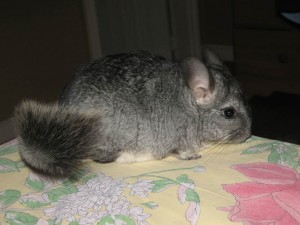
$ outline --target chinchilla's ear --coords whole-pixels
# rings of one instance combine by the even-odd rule
[[[213,51],[208,48],[204,48],[202,51],[202,59],[204,64],[208,66],[209,65],[223,65],[222,59],[221,61],[220,59]]]
[[[187,58],[187,59],[183,61],[182,66],[183,65],[184,74],[187,84],[191,91],[195,99],[198,104],[208,104],[212,101],[213,97],[214,87],[214,83],[215,83],[213,78],[209,73],[205,65],[199,60],[195,58]]]

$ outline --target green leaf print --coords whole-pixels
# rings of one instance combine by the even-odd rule
[[[31,225],[35,225],[37,222],[38,220],[39,219],[27,213],[11,211],[7,211],[9,212],[6,212],[5,217],[7,222],[12,225],[18,225],[22,224]]]
[[[180,183],[185,183],[194,184],[194,181],[188,178],[189,177],[185,174],[183,174],[179,176],[175,179]]]
[[[264,152],[271,150],[272,146],[271,148],[270,143],[265,143],[257,145],[245,150],[245,151],[242,152],[242,154],[256,154]]]
[[[15,190],[6,190],[2,192],[0,192],[0,209],[3,209],[14,203],[20,198],[21,194],[19,191]]]
[[[287,143],[276,141],[272,141],[274,142],[265,142],[265,143],[254,146],[244,151],[242,154],[256,154],[268,151],[270,151],[270,155],[268,157],[268,162],[275,163],[286,166],[288,166],[295,169],[299,166],[300,161],[298,155],[299,155],[298,150],[295,146],[295,145]]]
[[[108,215],[110,216],[105,216],[105,217],[101,219],[101,221],[96,224],[99,225],[113,225],[117,224],[128,225],[136,225],[136,222],[135,224],[134,220],[127,216],[123,215],[118,215],[114,216]]]
[[[89,174],[83,178],[82,181],[83,184],[87,183],[88,181],[92,179],[97,177],[97,174]]]
[[[16,164],[18,168],[25,168],[26,167],[23,161],[18,161]]]
[[[112,224],[116,224],[113,222],[115,222],[113,218],[111,217],[113,216],[108,215],[110,216],[106,216],[102,218],[100,222],[97,223],[97,225],[103,225]]]
[[[297,168],[299,163],[298,160],[295,160],[298,155],[298,153],[297,149],[292,149],[288,151],[283,151],[280,149],[273,149],[271,152],[271,153],[268,158],[268,161],[274,163],[280,164],[281,165],[285,165],[295,169]]]
[[[0,156],[1,156],[14,153],[18,151],[17,145],[15,145],[6,147],[0,149]]]
[[[20,200],[21,204],[27,207],[32,208],[40,208],[51,204],[51,203],[48,199],[44,199],[43,196],[39,195],[35,195],[34,194],[30,195],[22,196]]]
[[[57,202],[61,196],[68,195],[74,193],[76,193],[78,190],[76,186],[72,185],[68,185],[68,186],[59,187],[51,190],[46,193],[48,197],[48,199],[52,202]]]
[[[123,215],[118,215],[114,216],[117,217],[115,218],[123,222],[122,224],[127,225],[135,225],[136,223],[135,224],[134,220],[127,216]],[[116,223],[119,224],[121,223]]]
[[[61,222],[58,222],[54,219],[51,219],[47,220],[48,224],[51,225],[61,225]],[[69,223],[71,224],[74,222]]]
[[[32,189],[38,191],[43,191],[45,189],[45,185],[44,181],[39,178],[40,177],[34,176],[34,177],[29,175],[26,180],[26,186],[27,186]]]
[[[199,203],[200,203],[200,199],[198,194],[193,190],[191,189],[187,189],[186,192],[186,201],[194,202]]]
[[[152,182],[153,185],[154,183],[154,186],[152,188],[152,192],[161,192],[168,188],[169,187],[177,184],[177,182],[167,179],[163,179],[165,180],[157,180]]]
[[[142,203],[142,205],[148,208],[153,209],[158,208],[158,204],[152,201],[148,202]]]
[[[80,225],[79,222],[75,221],[74,221],[70,223],[68,224],[70,225]]]
[[[13,172],[18,172],[19,170],[17,166],[17,163],[9,159],[1,158],[0,159],[0,173]]]

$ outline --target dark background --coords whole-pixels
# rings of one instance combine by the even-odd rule
[[[241,83],[253,107],[254,124],[253,133],[260,136],[279,139],[298,143],[300,139],[299,130],[300,102],[299,98],[300,90],[300,29],[280,16],[280,1],[268,0],[133,0],[26,0],[2,0],[0,6],[0,142],[10,138],[8,130],[11,126],[10,119],[15,105],[23,99],[29,98],[47,102],[56,100],[65,84],[69,81],[78,66],[102,55],[140,49],[144,49],[174,59],[182,59],[189,56],[200,56],[201,47],[209,47],[216,51]],[[297,10],[297,1],[284,1],[293,3],[292,8]]]

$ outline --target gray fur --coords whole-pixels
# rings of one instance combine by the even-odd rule
[[[216,56],[208,51],[204,51],[203,61],[192,58],[187,59],[181,63],[170,61],[162,57],[143,52],[130,53],[108,56],[82,66],[62,94],[57,105],[51,107],[32,102],[23,103],[15,112],[16,123],[20,134],[22,146],[19,151],[26,164],[37,171],[54,176],[69,176],[75,173],[81,165],[82,159],[89,158],[102,163],[114,161],[124,152],[134,155],[150,154],[156,159],[161,159],[173,153],[178,154],[181,159],[191,159],[200,157],[199,149],[208,143],[213,143],[226,140],[226,142],[240,142],[249,137],[251,122],[249,112],[242,93],[236,81],[227,69]],[[234,108],[236,112],[234,117],[229,119],[224,116],[224,108]]]
[[[99,134],[94,126],[101,126],[101,114],[94,115],[92,112],[87,111],[83,113],[70,109],[60,108],[57,104],[49,105],[42,104],[31,101],[23,101],[15,110],[15,123],[19,134],[21,138],[19,139],[20,145],[19,151],[21,157],[27,166],[40,173],[57,177],[71,176],[81,168],[84,159],[91,157],[91,153],[89,150],[96,147],[99,139]]]

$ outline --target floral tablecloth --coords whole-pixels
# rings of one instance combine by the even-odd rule
[[[213,146],[203,151],[202,158],[196,160],[186,161],[170,157],[163,160],[129,164],[120,164],[116,163],[100,164],[88,161],[87,168],[81,172],[81,177],[77,181],[67,180],[54,180],[32,173],[21,161],[17,151],[18,145],[16,139],[0,146],[0,224],[50,225],[59,224],[68,224],[72,225],[85,224],[145,225],[149,224],[156,225],[190,225],[232,225],[236,224],[255,225],[300,225],[300,189],[299,158],[300,146],[273,140],[252,137],[245,143],[237,145]]]

